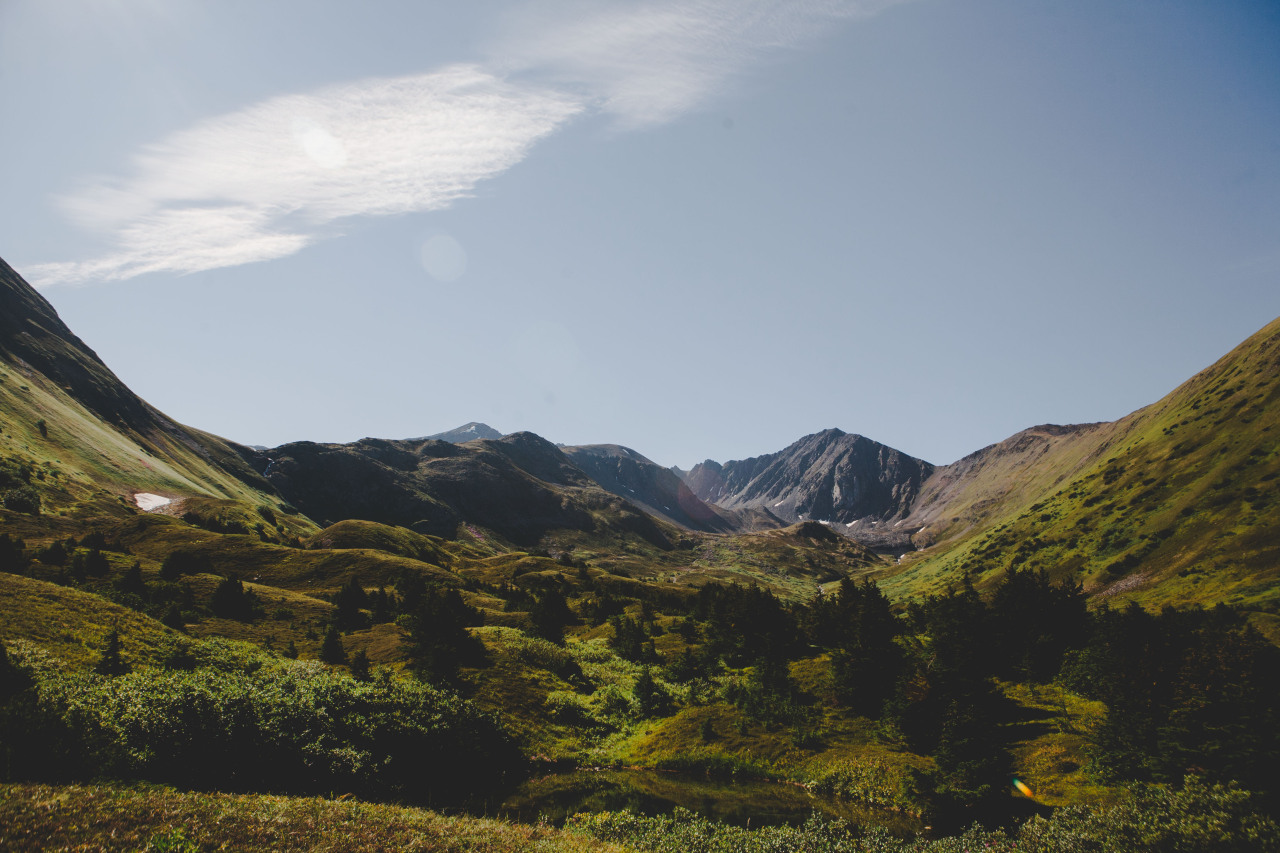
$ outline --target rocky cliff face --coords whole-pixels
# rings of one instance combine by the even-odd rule
[[[885,531],[905,520],[924,483],[935,470],[931,464],[864,437],[830,429],[803,438],[777,453],[721,464],[709,460],[698,465],[686,475],[686,482],[700,499],[728,509],[762,508],[787,521],[824,521],[858,539],[893,548],[896,544],[880,543]]]
[[[767,512],[731,510],[707,504],[671,469],[663,468],[632,449],[617,445],[603,444],[562,448],[565,454],[604,489],[629,501],[648,513],[690,530],[706,532],[738,532],[782,527],[784,522]]]

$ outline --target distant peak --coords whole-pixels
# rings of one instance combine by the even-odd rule
[[[470,422],[457,428],[425,437],[428,440],[436,440],[454,443],[461,443],[478,439],[498,439],[503,437],[502,433],[484,423],[478,422]]]

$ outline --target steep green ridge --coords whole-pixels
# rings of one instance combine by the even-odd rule
[[[96,511],[111,510],[114,496],[127,500],[134,492],[149,492],[165,496],[206,495],[265,503],[270,486],[253,471],[250,450],[200,431],[178,425],[135,396],[61,321],[51,306],[0,259],[0,452],[0,460],[13,478],[26,470],[28,483],[54,511],[77,512],[76,507],[97,502]]]
[[[1158,402],[1111,424],[1031,430],[955,464],[931,479],[911,520],[924,526],[916,541],[927,548],[903,558],[900,571],[884,585],[893,594],[904,598],[940,590],[969,570],[980,587],[1013,567],[1039,569],[1080,582],[1094,597],[1138,601],[1148,606],[1229,603],[1255,611],[1264,628],[1280,613],[1280,514],[1275,482],[1280,475],[1280,320],[1276,320]]]

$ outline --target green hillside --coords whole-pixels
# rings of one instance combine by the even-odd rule
[[[907,556],[884,588],[903,598],[939,590],[968,570],[981,588],[1012,567],[1039,569],[1080,582],[1095,599],[1138,601],[1147,606],[1229,603],[1254,611],[1263,626],[1272,626],[1280,607],[1280,503],[1274,483],[1280,475],[1280,320],[1273,322],[1160,401],[1114,423],[1066,429],[1055,435],[1021,434],[1009,443],[1033,448],[1031,455],[998,445],[983,452],[987,459],[971,460],[965,480],[929,510],[944,522],[925,526],[921,544],[938,543]]]

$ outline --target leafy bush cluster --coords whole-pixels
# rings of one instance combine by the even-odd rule
[[[452,802],[499,786],[518,766],[519,753],[495,720],[454,694],[414,681],[385,678],[363,683],[315,664],[276,659],[262,654],[224,655],[216,644],[192,643],[170,658],[171,665],[191,668],[141,668],[114,678],[92,673],[73,673],[29,645],[16,645],[2,735],[8,773],[16,778],[57,780],[101,776],[159,781],[196,789],[265,790],[304,793],[347,791],[364,796]]]
[[[783,826],[752,830],[716,823],[680,809],[671,816],[643,817],[627,812],[607,812],[573,817],[568,828],[588,833],[601,840],[621,843],[648,853],[862,853],[1118,853],[1273,853],[1280,850],[1280,827],[1251,795],[1231,785],[1212,785],[1188,776],[1179,791],[1153,787],[1138,789],[1122,804],[1105,810],[1062,809],[1049,818],[1034,818],[1013,831],[986,831],[976,827],[956,836],[930,840],[900,840],[879,827],[862,828],[816,816],[800,827]]]
[[[18,460],[0,457],[0,505],[11,511],[37,515],[41,513],[41,496],[30,483],[32,472],[31,466]]]

